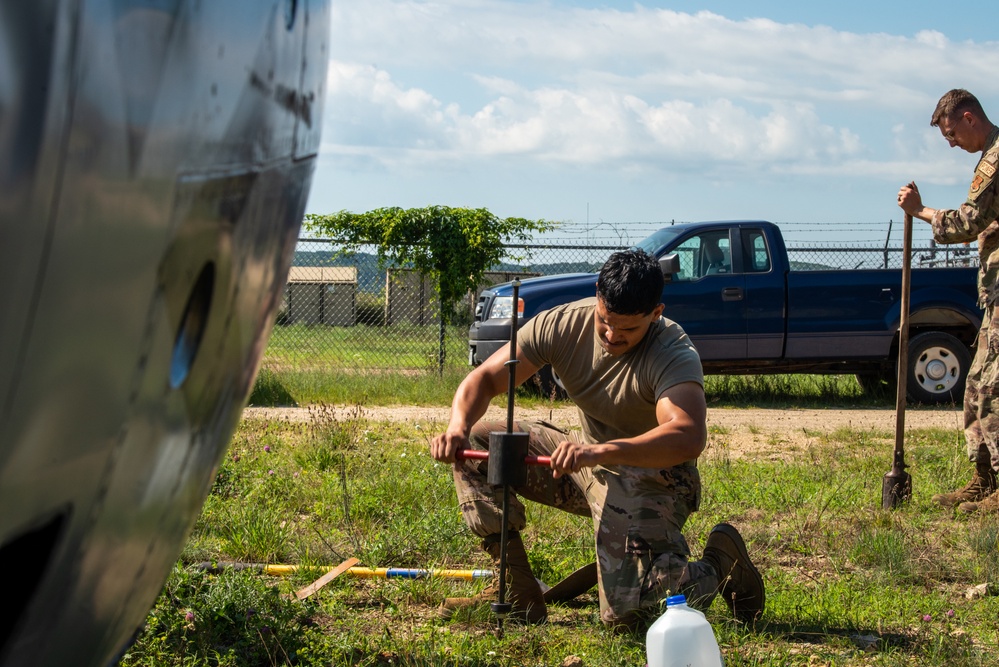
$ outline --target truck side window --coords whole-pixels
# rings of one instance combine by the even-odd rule
[[[680,263],[680,269],[673,279],[676,281],[689,281],[695,278],[696,259],[700,253],[700,237],[693,237],[680,244],[675,250]]]
[[[697,280],[709,275],[732,273],[730,240],[727,231],[707,233],[689,238],[677,247],[675,251],[680,259],[680,271],[674,279],[680,281]]]
[[[744,229],[742,232],[742,240],[745,272],[768,272],[771,268],[770,255],[768,251],[765,235],[762,230],[756,229]]]

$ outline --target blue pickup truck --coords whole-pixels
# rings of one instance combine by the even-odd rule
[[[896,380],[900,315],[901,269],[826,270],[792,270],[779,227],[757,220],[674,224],[656,232],[636,245],[660,259],[669,274],[662,297],[666,316],[682,325],[698,349],[705,374],[815,373],[820,374],[855,374],[865,391],[883,390]],[[907,388],[910,400],[925,403],[961,402],[971,359],[970,349],[981,323],[982,311],[977,307],[976,267],[914,268],[911,275]],[[476,305],[475,318],[469,332],[469,362],[476,366],[508,341],[513,302],[510,282],[481,291]],[[519,317],[524,321],[551,307],[594,295],[596,274],[576,273],[523,280],[519,292]],[[537,376],[543,392],[558,391],[548,367]]]

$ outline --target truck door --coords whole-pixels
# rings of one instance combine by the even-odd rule
[[[741,245],[741,269],[745,278],[745,313],[747,320],[747,359],[780,359],[783,353],[785,322],[785,296],[783,272],[774,267],[773,248],[769,247],[766,232],[762,228],[746,227],[739,230]]]
[[[732,239],[729,228],[704,231],[686,239],[671,251],[678,255],[681,269],[666,285],[663,293],[664,315],[680,324],[691,338],[703,360],[744,359],[747,354],[747,323],[744,274],[734,271]]]

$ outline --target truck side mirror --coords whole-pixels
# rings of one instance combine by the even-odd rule
[[[678,255],[675,253],[671,253],[662,257],[658,260],[661,270],[666,281],[669,282],[672,280],[672,276],[680,271],[680,263]]]

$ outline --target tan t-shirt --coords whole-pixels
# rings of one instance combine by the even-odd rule
[[[528,321],[518,333],[518,344],[526,358],[539,366],[550,364],[570,397],[579,409],[585,443],[598,443],[642,434],[657,426],[656,404],[667,389],[678,384],[692,381],[703,385],[703,373],[699,356],[689,338],[678,324],[663,317],[653,323],[643,340],[635,348],[620,356],[609,355],[598,343],[595,332],[595,296],[541,312]]]

